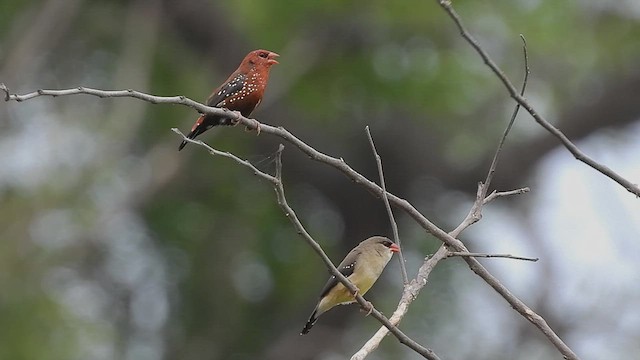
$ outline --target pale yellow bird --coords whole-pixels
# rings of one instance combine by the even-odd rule
[[[363,241],[348,253],[344,260],[340,263],[337,269],[357,287],[360,295],[364,295],[373,285],[379,277],[394,253],[400,251],[400,248],[392,241],[386,237],[374,236]],[[307,334],[313,326],[320,315],[338,305],[350,304],[355,302],[355,298],[351,293],[343,284],[339,282],[335,276],[331,276],[322,291],[318,302],[310,317],[301,332],[301,335]]]

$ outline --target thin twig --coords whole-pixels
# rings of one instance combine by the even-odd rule
[[[393,212],[390,205],[387,194],[383,169],[381,158],[377,151],[368,125],[365,130],[374,155],[378,170],[380,181],[380,185],[382,189],[381,195],[390,220],[394,239],[394,242],[399,246],[401,250],[398,257],[400,264],[403,283],[405,286],[409,283],[403,251],[399,235],[397,223],[394,218]]]
[[[213,155],[219,155],[230,159],[252,170],[255,174],[272,183],[275,190],[278,203],[285,215],[292,223],[297,231],[320,257],[330,271],[355,297],[360,306],[367,310],[371,309],[371,315],[384,325],[400,342],[418,353],[427,359],[432,360],[441,360],[432,350],[424,347],[410,338],[399,329],[374,307],[372,303],[366,300],[359,294],[357,294],[358,288],[346,278],[336,267],[321,247],[311,236],[306,230],[297,216],[295,212],[289,205],[286,199],[282,179],[282,160],[281,155],[285,145],[280,144],[276,154],[276,174],[273,176],[263,172],[246,160],[241,159],[235,155],[229,152],[225,152],[214,149],[202,141],[189,139],[178,129],[172,127],[172,131],[182,136],[183,140],[204,147]]]
[[[516,103],[508,124],[503,133],[495,152],[488,172],[484,182],[479,182],[475,201],[467,216],[453,232],[455,238],[465,229],[478,221],[482,218],[482,206],[500,196],[505,196],[515,194],[520,194],[528,191],[518,192],[513,193],[507,192],[496,193],[495,191],[490,195],[491,199],[487,198],[487,194],[497,167],[498,162],[505,142],[515,121],[521,104]],[[525,37],[521,33],[520,37],[523,43],[524,70],[524,77],[522,87],[520,93],[524,95],[526,88],[530,71],[528,57],[527,46]]]
[[[517,103],[512,113],[512,115],[508,124],[504,131],[491,163],[489,171],[484,182],[485,185],[482,197],[483,199],[486,195],[489,187],[493,178],[502,149],[508,135],[514,123],[520,108],[520,104]],[[523,43],[523,50],[524,66],[525,68],[523,82],[520,92],[520,95],[524,95],[528,82],[530,71],[528,56],[527,45],[524,35],[520,34],[520,37]]]
[[[536,262],[540,259],[539,258],[535,258],[516,256],[509,254],[496,254],[482,253],[460,252],[448,252],[446,257],[456,257],[454,256],[463,257],[472,257],[495,258],[506,258],[510,259],[527,261]]]
[[[523,187],[525,188],[515,189],[516,190],[498,192],[495,190],[490,194],[483,200],[483,205],[485,205],[494,200],[500,197],[512,196],[513,195],[518,195],[526,193],[530,191],[530,187]]]
[[[194,140],[186,137],[180,130],[176,128],[172,128],[171,130],[176,133],[180,135],[185,141],[201,146],[207,149],[210,154],[215,155],[222,156],[230,159],[252,170],[254,174],[274,184],[278,181],[275,177],[268,174],[260,170],[248,161],[244,160],[229,152],[224,152],[213,148],[204,142],[200,140]]]
[[[500,80],[504,85],[512,98],[519,104],[526,109],[536,122],[557,138],[575,158],[610,178],[622,186],[628,191],[640,197],[640,186],[631,182],[615,172],[605,165],[599,163],[584,153],[574,144],[569,140],[567,136],[549,122],[533,108],[533,107],[516,89],[505,74],[495,63],[475,39],[467,30],[459,16],[452,6],[450,0],[436,0],[452,19],[458,28],[462,37],[472,46],[491,70]]]

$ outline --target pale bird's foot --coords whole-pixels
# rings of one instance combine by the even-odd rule
[[[373,310],[373,306],[371,302],[367,301],[367,305],[362,307],[361,306],[361,311],[364,312],[366,312],[365,316],[369,316],[372,312]]]

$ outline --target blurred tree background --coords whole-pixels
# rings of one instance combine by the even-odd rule
[[[0,360],[139,359],[344,359],[357,350],[380,325],[353,306],[343,307],[326,314],[307,337],[298,335],[328,275],[319,258],[302,241],[276,205],[272,188],[243,168],[191,144],[178,154],[179,139],[169,128],[189,129],[198,114],[186,107],[148,104],[137,100],[77,96],[0,105]],[[132,88],[158,95],[183,95],[201,101],[232,71],[247,52],[260,47],[280,53],[263,103],[252,116],[266,123],[283,126],[319,150],[342,158],[364,175],[377,180],[376,166],[363,130],[369,124],[384,163],[389,191],[407,199],[440,227],[450,230],[465,216],[514,105],[497,79],[464,41],[435,1],[165,1],[0,0],[0,79],[14,92],[85,86],[106,89]],[[472,250],[541,257],[536,264],[491,259],[482,262],[543,317],[583,359],[625,359],[640,352],[640,260],[640,204],[629,192],[575,160],[521,110],[493,184],[498,191],[530,186],[531,194],[499,200],[485,209],[485,218],[462,237]],[[528,39],[532,75],[526,97],[586,152],[634,182],[640,180],[640,4],[635,1],[518,1],[461,1],[454,4],[475,35],[517,85],[524,74],[520,33]],[[561,358],[544,337],[456,258],[441,263],[400,327],[409,335],[446,359],[542,359]],[[359,241],[374,234],[391,235],[383,203],[329,167],[314,163],[289,144],[284,153],[284,180],[290,202],[316,239],[336,262]],[[210,130],[201,138],[216,148],[234,153],[271,172],[279,138],[245,132],[238,127]],[[404,216],[397,214],[411,276],[439,243]],[[401,294],[399,266],[394,260],[367,297],[389,316]],[[388,337],[370,359],[418,359],[418,355]]]

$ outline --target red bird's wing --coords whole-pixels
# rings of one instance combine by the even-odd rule
[[[225,103],[225,100],[233,96],[242,90],[246,82],[247,76],[241,73],[231,77],[223,84],[212,93],[208,98],[206,102],[207,106],[220,107],[224,107]]]

